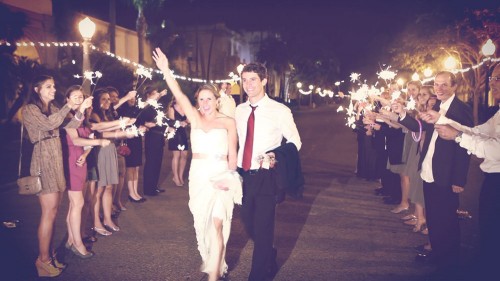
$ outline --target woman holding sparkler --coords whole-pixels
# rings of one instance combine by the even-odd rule
[[[94,208],[94,230],[99,234],[105,236],[113,234],[105,228],[105,226],[114,231],[119,231],[120,229],[113,221],[111,216],[112,212],[112,184],[118,184],[118,167],[116,147],[113,142],[110,145],[99,149],[97,156],[97,165],[98,175],[97,190],[95,193],[96,198]],[[94,98],[93,103],[94,111],[91,116],[91,121],[97,123],[113,121],[114,119],[111,113],[111,105],[109,93],[106,89],[98,89],[94,94]],[[102,130],[102,137],[111,139],[128,138],[134,137],[134,132],[122,130],[125,126],[134,124],[135,119],[123,118],[121,121],[117,120],[118,124],[116,126]],[[99,211],[101,203],[101,195],[102,197],[102,202],[104,219],[102,224],[99,216]]]
[[[38,229],[39,254],[35,264],[39,277],[54,277],[60,275],[65,265],[57,261],[55,254],[50,250],[54,228],[54,224],[62,193],[66,188],[66,182],[64,176],[63,162],[61,142],[59,138],[59,129],[70,110],[78,110],[65,128],[77,128],[83,119],[83,114],[86,108],[90,106],[92,99],[86,99],[82,101],[76,101],[72,99],[68,99],[66,104],[60,109],[53,104],[56,92],[54,80],[51,76],[39,76],[33,82],[34,87],[27,105],[22,110],[23,124],[26,128],[30,140],[34,145],[30,171],[31,176],[40,174],[42,185],[42,189],[38,196],[42,212]]]

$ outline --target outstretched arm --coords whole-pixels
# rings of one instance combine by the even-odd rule
[[[162,52],[160,48],[156,48],[153,54],[153,58],[156,63],[157,67],[161,70],[164,75],[166,82],[172,93],[181,107],[192,124],[196,127],[199,119],[199,114],[197,110],[193,107],[190,101],[186,95],[182,91],[179,85],[173,76],[169,68],[169,64],[166,55]]]

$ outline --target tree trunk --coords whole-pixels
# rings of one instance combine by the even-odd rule
[[[144,64],[144,40],[147,28],[147,26],[146,19],[141,8],[139,8],[138,11],[138,16],[136,24],[137,33],[138,37],[138,60],[140,64]]]
[[[115,53],[116,49],[115,35],[116,25],[116,0],[110,0],[109,10],[109,14],[110,22],[108,29],[109,38],[110,46],[110,51],[111,53]]]
[[[214,24],[214,27],[211,35],[211,39],[209,49],[207,67],[207,73],[206,78],[207,82],[209,82],[210,76],[210,72],[211,60],[213,45],[216,31],[217,27],[217,24]]]

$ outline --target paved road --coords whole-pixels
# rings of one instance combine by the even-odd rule
[[[355,135],[344,125],[343,116],[336,113],[334,107],[324,107],[313,110],[304,110],[294,113],[304,143],[301,155],[306,182],[304,198],[298,202],[289,198],[277,209],[276,242],[280,270],[274,280],[281,281],[324,280],[352,281],[363,280],[387,281],[420,280],[433,269],[430,265],[415,264],[413,246],[426,242],[425,235],[412,233],[409,228],[401,223],[399,216],[389,212],[391,207],[381,203],[381,199],[372,194],[378,184],[358,179],[354,176],[356,149]],[[123,230],[108,237],[100,237],[92,249],[97,255],[89,260],[81,260],[69,253],[61,252],[69,266],[57,280],[200,280],[203,275],[198,271],[201,261],[197,250],[192,218],[187,206],[188,192],[186,188],[175,187],[170,179],[170,154],[166,151],[162,170],[161,187],[166,188],[166,192],[141,204],[126,203],[128,210],[122,212],[117,222]],[[37,197],[18,196],[13,185],[0,187],[0,221],[16,219],[20,220],[18,227],[13,229],[0,228],[1,280],[35,280],[36,273],[33,263],[37,256],[36,228],[40,213]],[[462,221],[462,263],[467,266],[473,258],[477,244],[477,203],[479,183],[482,179],[478,166],[478,161],[474,160],[471,165],[469,182],[461,199],[461,207],[467,209],[473,216],[472,220]],[[245,280],[248,275],[253,243],[248,240],[239,218],[239,209],[235,208],[231,237],[228,244],[227,255],[231,280]],[[58,217],[54,242],[62,246],[66,234],[64,222],[68,199],[65,195]],[[9,278],[4,279],[6,271]]]

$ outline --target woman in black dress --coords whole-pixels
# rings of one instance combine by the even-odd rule
[[[129,201],[137,203],[146,201],[138,192],[138,181],[139,169],[142,165],[143,149],[142,142],[142,138],[143,137],[139,136],[134,138],[128,139],[124,141],[130,150],[130,154],[125,157],[127,184],[129,192]],[[137,118],[140,111],[140,109],[135,106],[136,98],[134,97],[121,106],[118,111],[120,116],[133,118]],[[138,126],[144,124],[135,124]]]
[[[176,102],[174,97],[168,107],[168,118],[179,122],[178,124],[179,126],[173,138],[168,140],[168,149],[173,153],[172,160],[172,165],[173,179],[174,183],[178,186],[183,186],[184,182],[183,177],[186,164],[189,146],[188,145],[188,139],[186,130],[186,126],[188,125],[187,119],[183,111],[180,106]]]

